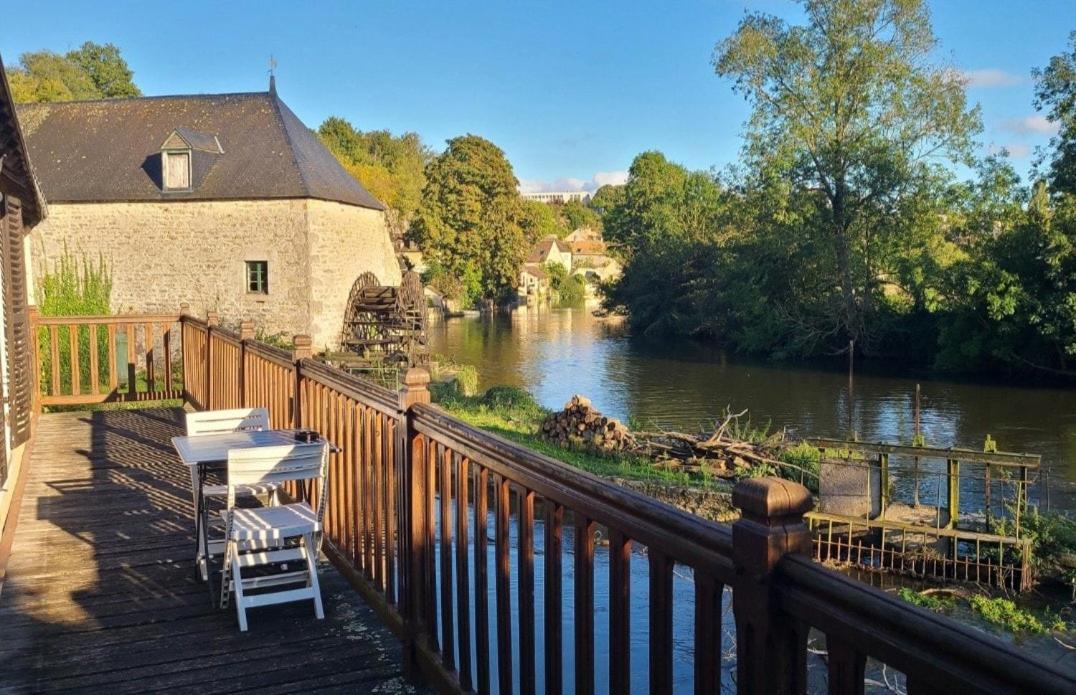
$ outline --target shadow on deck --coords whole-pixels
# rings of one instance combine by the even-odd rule
[[[210,693],[257,689],[260,693],[329,690],[380,692],[411,691],[402,674],[398,641],[331,565],[322,562],[321,577],[327,619],[318,622],[308,602],[252,610],[249,633],[239,633],[234,612],[212,608],[206,586],[196,580],[192,560],[194,545],[189,477],[168,441],[183,430],[181,409],[45,414],[39,420],[7,575],[0,597],[0,691],[20,693],[80,689],[118,693],[157,691]]]

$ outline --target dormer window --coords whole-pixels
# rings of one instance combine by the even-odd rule
[[[191,186],[191,150],[170,151],[162,152],[162,167],[164,188],[170,190],[189,190]]]
[[[224,153],[219,140],[214,134],[197,131],[184,127],[179,127],[172,131],[162,144],[159,151],[160,161],[160,185],[163,191],[191,191],[199,187],[205,179],[215,162]]]

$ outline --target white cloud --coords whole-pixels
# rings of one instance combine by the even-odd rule
[[[1042,134],[1051,135],[1056,134],[1059,130],[1059,124],[1040,115],[1033,115],[1022,118],[1008,119],[999,123],[999,129],[1007,131],[1022,134]]]
[[[616,170],[618,171],[598,172],[594,175],[593,180],[596,188],[606,185],[621,185],[626,183],[629,175],[627,170]]]
[[[552,180],[522,179],[519,186],[521,192],[544,192],[585,191],[592,192],[604,185],[617,185],[625,183],[628,177],[628,171],[619,171],[597,172],[588,180],[571,177],[563,177]]]
[[[997,69],[980,69],[978,70],[962,70],[958,71],[959,76],[967,87],[977,87],[986,88],[1014,86],[1025,82],[1024,76]]]
[[[1009,157],[1016,159],[1020,159],[1028,157],[1030,153],[1030,146],[1018,143],[1010,143],[1008,144],[992,144],[987,147],[988,154],[996,154],[1007,153]]]

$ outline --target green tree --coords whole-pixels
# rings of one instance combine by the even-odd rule
[[[103,45],[85,41],[79,49],[69,51],[65,56],[67,60],[78,66],[87,74],[101,96],[108,98],[137,97],[143,95],[133,80],[133,72],[122,56],[118,47],[110,43]]]
[[[717,75],[733,79],[735,89],[753,105],[745,149],[747,164],[765,177],[783,178],[797,186],[817,191],[818,222],[828,231],[839,294],[832,303],[835,342],[864,338],[885,287],[879,280],[899,240],[900,228],[883,224],[899,212],[901,203],[924,186],[934,185],[933,164],[940,159],[970,162],[971,138],[980,128],[977,108],[968,110],[963,86],[956,72],[930,62],[936,43],[923,0],[803,0],[807,24],[792,27],[772,15],[749,13],[734,34],[717,45],[713,61]]]
[[[450,139],[446,150],[432,161],[427,168],[421,206],[411,230],[412,237],[417,241],[432,264],[459,278],[476,278],[477,296],[487,305],[506,298],[516,285],[519,267],[535,238],[536,230],[528,227],[513,170],[502,150],[489,141],[473,134]]]
[[[569,232],[585,227],[598,230],[601,230],[601,217],[594,209],[578,200],[570,200],[562,205],[560,211],[560,215],[564,218],[566,227]]]
[[[1043,156],[1049,158],[1048,176],[1052,189],[1056,192],[1076,193],[1076,30],[1069,35],[1068,51],[1053,57],[1046,68],[1033,70],[1036,86],[1035,106],[1038,110],[1046,112],[1047,118],[1059,124],[1059,133],[1051,139],[1052,154]]]
[[[19,66],[8,71],[14,100],[18,102],[51,102],[137,96],[141,93],[133,81],[133,74],[117,47],[111,44],[102,45],[87,41],[78,49],[62,55],[49,51],[28,52],[21,55]]]
[[[527,237],[538,239],[548,236],[564,237],[570,230],[566,225],[565,221],[558,213],[556,207],[539,201],[524,199],[521,202],[521,222],[527,231]]]
[[[400,231],[406,228],[418,210],[425,181],[425,168],[432,158],[432,153],[417,134],[409,132],[397,136],[386,130],[360,132],[346,119],[334,116],[326,119],[318,129],[319,137],[346,169],[374,195],[394,211],[395,222]]]

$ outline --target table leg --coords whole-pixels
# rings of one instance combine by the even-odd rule
[[[199,476],[198,495],[199,501],[198,510],[199,524],[201,531],[199,536],[202,568],[203,577],[207,584],[211,606],[217,606],[213,587],[211,568],[211,557],[209,552],[208,531],[208,508],[203,491],[207,471],[205,466],[199,466]]]

